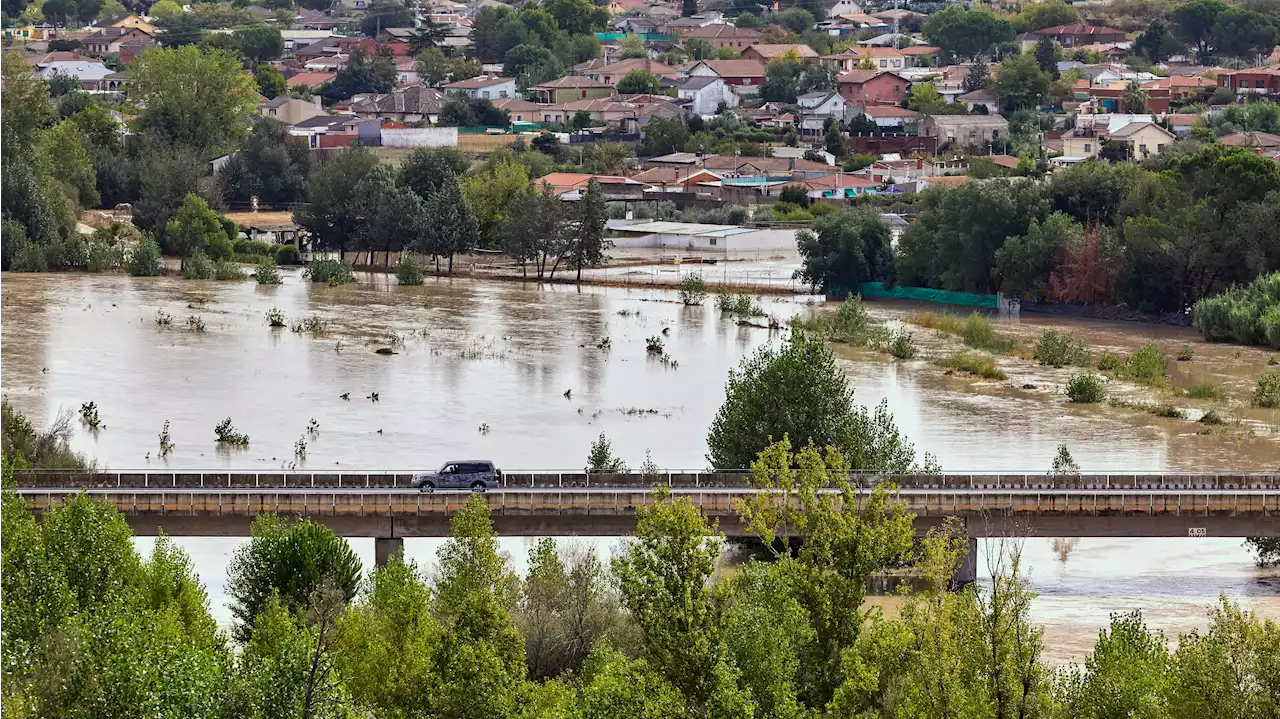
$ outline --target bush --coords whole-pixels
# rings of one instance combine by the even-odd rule
[[[277,308],[273,307],[266,313],[266,317],[269,327],[274,328],[282,328],[286,326],[286,322],[285,317],[281,311]]]
[[[281,284],[281,278],[275,260],[268,255],[260,261],[254,273],[254,277],[259,285],[277,285]]]
[[[83,235],[73,232],[66,237],[57,239],[44,248],[44,255],[47,265],[52,269],[83,269],[87,267],[89,251],[87,240]]]
[[[221,444],[226,444],[240,446],[247,446],[249,443],[249,437],[245,434],[239,433],[233,425],[230,417],[227,417],[215,427],[215,431],[216,441]]]
[[[1161,350],[1154,344],[1147,343],[1130,357],[1126,365],[1125,372],[1126,376],[1134,381],[1150,386],[1164,384],[1167,368],[1167,359]]]
[[[325,283],[334,286],[356,282],[354,272],[350,265],[335,259],[320,259],[311,261],[307,266],[303,274],[313,282]]]
[[[1101,371],[1118,371],[1124,368],[1125,364],[1125,359],[1118,354],[1104,349],[1099,358],[1097,365],[1097,369]]]
[[[1003,380],[1008,378],[1006,373],[998,367],[993,358],[988,355],[959,351],[937,361],[939,365],[954,371],[959,371],[989,379]]]
[[[1280,348],[1280,271],[1266,275],[1262,275],[1244,287],[1234,286],[1219,295],[1199,300],[1193,308],[1193,325],[1208,341],[1228,341]]]
[[[163,274],[163,265],[161,259],[160,248],[152,236],[145,235],[129,255],[128,271],[131,276],[159,276]]]
[[[214,279],[221,281],[236,281],[246,279],[248,275],[235,263],[227,260],[219,260],[216,265],[214,273]]]
[[[407,253],[404,253],[398,258],[394,268],[394,273],[399,284],[404,285],[422,285],[424,282],[424,270],[421,264]]]
[[[831,339],[836,341],[862,345],[866,343],[870,324],[870,317],[859,296],[852,296],[842,303],[840,308],[837,312],[831,326]]]
[[[1220,393],[1216,387],[1210,382],[1199,383],[1179,392],[1180,395],[1197,399],[1215,399],[1219,397]]]
[[[916,355],[917,350],[912,340],[912,334],[904,328],[899,328],[892,334],[892,338],[889,344],[889,351],[892,356],[899,359],[908,359],[912,358]]]
[[[1273,408],[1280,407],[1280,371],[1272,370],[1259,377],[1251,398],[1253,406],[1263,408]]]
[[[233,247],[236,257],[260,257],[272,254],[271,245],[263,241],[246,238],[238,238],[233,242]]]
[[[996,333],[994,323],[981,314],[974,312],[964,322],[960,329],[960,335],[968,346],[993,352],[1008,353],[1013,347],[1013,341],[1001,337]]]
[[[1064,333],[1060,334],[1053,330],[1046,329],[1037,343],[1034,356],[1042,364],[1060,368],[1069,365],[1083,365],[1088,363],[1088,354],[1082,343],[1076,341],[1072,334]]]
[[[14,272],[46,272],[48,268],[44,247],[24,237],[18,240],[11,267]]]
[[[182,275],[184,279],[191,280],[205,280],[213,278],[215,271],[215,266],[202,251],[197,250],[183,261],[182,270]]]
[[[679,285],[679,294],[681,302],[687,306],[700,305],[705,301],[707,294],[707,286],[704,278],[699,275],[691,274],[685,274],[681,279]]]
[[[99,239],[90,240],[88,259],[86,269],[91,272],[102,272],[121,268],[125,263],[125,253],[123,247],[117,242]]]
[[[664,344],[661,337],[655,335],[646,339],[646,349],[649,354],[663,355],[665,352]]]
[[[1221,425],[1225,424],[1225,421],[1216,410],[1210,409],[1201,416],[1197,422],[1208,425]]]
[[[297,247],[291,244],[282,244],[271,247],[277,265],[284,266],[301,264],[301,256]]]
[[[1176,356],[1177,361],[1183,362],[1192,360],[1194,355],[1193,350],[1189,344],[1183,344],[1179,349]]]
[[[1106,393],[1103,379],[1097,375],[1090,373],[1080,373],[1071,377],[1066,386],[1065,392],[1071,402],[1080,403],[1099,403],[1106,400]]]

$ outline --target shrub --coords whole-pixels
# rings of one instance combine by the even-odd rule
[[[163,268],[159,246],[151,235],[145,235],[129,255],[128,271],[131,276],[159,276],[163,274]]]
[[[214,280],[225,281],[236,281],[246,279],[248,275],[236,264],[227,260],[219,260],[215,267],[214,276]]]
[[[1165,403],[1160,404],[1154,404],[1147,407],[1147,411],[1151,414],[1161,417],[1177,419],[1181,419],[1185,418],[1185,414],[1179,409],[1173,405]]]
[[[1167,359],[1161,350],[1155,345],[1151,343],[1147,343],[1129,358],[1125,368],[1125,375],[1134,381],[1147,385],[1158,385],[1164,383],[1167,369]]]
[[[687,306],[701,305],[704,302],[707,295],[707,286],[704,278],[699,275],[691,274],[686,274],[682,276],[679,285],[679,294],[681,302]]]
[[[77,232],[73,232],[66,237],[57,239],[44,248],[45,263],[52,269],[83,269],[87,266],[89,252],[87,239]]]
[[[267,256],[260,261],[254,273],[254,277],[259,285],[277,285],[281,284],[281,277],[275,261],[272,257]]]
[[[91,272],[102,272],[121,268],[125,263],[125,253],[122,245],[113,241],[95,239],[90,241],[88,259],[86,269]]]
[[[1251,398],[1253,406],[1264,408],[1273,408],[1280,407],[1280,371],[1273,370],[1265,373],[1259,377]]]
[[[889,343],[889,351],[892,356],[899,359],[908,359],[912,358],[916,355],[917,350],[912,340],[912,334],[904,328],[900,328],[893,332],[892,337]]]
[[[1001,337],[996,333],[994,324],[987,318],[975,311],[961,325],[959,334],[968,346],[993,352],[1006,353],[1010,351],[1013,345],[1013,341]]]
[[[732,312],[736,304],[737,299],[735,295],[726,291],[722,288],[716,292],[715,298],[716,308],[724,312]]]
[[[1233,286],[1219,295],[1199,300],[1193,308],[1193,325],[1207,340],[1214,341],[1232,340],[1240,343],[1269,346],[1280,349],[1280,271],[1263,275],[1243,287]]]
[[[1099,358],[1097,365],[1097,369],[1101,371],[1118,371],[1124,368],[1125,364],[1125,359],[1118,354],[1104,349]]]
[[[182,267],[182,274],[184,279],[193,280],[205,280],[213,278],[215,271],[215,266],[202,251],[197,250],[188,257],[184,259]]]
[[[305,332],[314,335],[323,334],[327,329],[327,322],[315,314],[293,324],[290,329],[295,333],[301,333]]]
[[[277,264],[281,266],[301,264],[301,256],[296,246],[291,244],[280,244],[272,247],[273,254]]]
[[[1197,422],[1208,425],[1221,425],[1225,424],[1225,421],[1216,410],[1210,409],[1201,416]]]
[[[869,315],[859,296],[852,296],[842,303],[834,318],[831,327],[831,338],[837,341],[855,344],[866,344],[870,319]]]
[[[233,244],[234,253],[237,258],[243,258],[252,257],[257,258],[271,254],[271,246],[267,242],[245,238],[238,238]]]
[[[272,307],[266,314],[266,317],[269,327],[276,328],[282,328],[286,326],[285,318],[282,312],[277,308]]]
[[[303,274],[313,282],[321,282],[334,286],[356,282],[354,272],[349,264],[335,259],[321,259],[311,261],[307,266]]]
[[[661,337],[655,335],[646,339],[646,351],[650,354],[663,355],[665,352],[663,341]]]
[[[628,471],[626,463],[620,458],[612,454],[611,444],[605,434],[601,433],[596,441],[592,444],[587,461],[586,472],[624,472]]]
[[[1191,386],[1186,389],[1179,392],[1180,395],[1197,399],[1215,399],[1219,397],[1220,393],[1216,387],[1210,382],[1203,382]]]
[[[906,321],[912,324],[950,334],[959,334],[961,325],[959,318],[955,314],[945,313],[937,313],[931,312],[914,313],[907,316]]]
[[[1059,333],[1050,329],[1045,329],[1035,348],[1034,357],[1042,364],[1060,368],[1069,365],[1083,365],[1088,363],[1088,354],[1083,345],[1079,342],[1069,333]]]
[[[215,427],[216,441],[221,444],[226,444],[240,446],[247,446],[249,443],[249,437],[245,434],[239,433],[232,424],[231,418],[227,417]]]
[[[21,238],[14,256],[11,267],[14,272],[44,272],[48,270],[48,265],[45,250],[41,245],[26,238]]]
[[[424,282],[424,271],[422,265],[407,253],[404,253],[398,258],[394,268],[394,273],[399,284],[404,285],[422,285]]]
[[[1179,349],[1176,356],[1177,361],[1184,362],[1193,360],[1193,350],[1189,344],[1183,344]]]
[[[1103,379],[1097,375],[1090,373],[1080,373],[1071,377],[1066,386],[1065,392],[1071,402],[1080,403],[1099,403],[1106,400],[1106,394]]]
[[[998,367],[993,358],[987,355],[960,351],[938,360],[938,364],[951,370],[965,372],[988,379],[1002,380],[1007,379],[1006,373]]]

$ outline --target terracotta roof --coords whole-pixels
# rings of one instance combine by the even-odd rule
[[[536,85],[535,87],[546,89],[573,88],[607,88],[609,86],[585,76],[577,75],[570,75]]]
[[[940,53],[940,48],[928,45],[919,45],[900,49],[900,52],[904,55],[915,56],[934,54]]]
[[[894,105],[883,105],[881,106],[869,106],[864,109],[864,113],[869,117],[882,117],[886,118],[893,117],[918,117],[920,113]]]
[[[706,66],[724,78],[764,77],[766,73],[765,65],[758,60],[748,59],[740,59],[736,60],[705,60],[698,63]]]
[[[969,182],[972,178],[966,175],[956,175],[954,176],[944,176],[927,178],[923,178],[925,182],[940,185],[947,186],[963,184]]]
[[[713,155],[704,158],[703,165],[706,169],[736,171],[745,166],[750,165],[765,171],[788,172],[792,170],[832,172],[836,171],[831,165],[801,159],[791,160],[784,158],[759,158]]]
[[[335,78],[337,74],[329,72],[302,72],[294,75],[288,79],[287,83],[289,88],[304,87],[317,87]]]
[[[492,77],[480,77],[449,83],[443,86],[445,89],[477,89],[487,87],[512,81],[513,78],[498,76]]]
[[[985,156],[999,167],[1007,169],[1014,169],[1018,167],[1020,163],[1019,158],[1007,155],[997,154]]]
[[[1033,34],[1047,35],[1051,36],[1068,35],[1084,35],[1117,34],[1124,36],[1125,34],[1123,30],[1101,26],[1093,26],[1081,23],[1056,26],[1035,31]]]
[[[838,83],[843,84],[863,84],[881,75],[891,75],[906,83],[905,78],[893,72],[874,70],[854,70],[840,75],[838,79]]]
[[[761,55],[767,58],[780,58],[788,54],[793,52],[800,58],[816,58],[820,56],[812,48],[807,45],[801,44],[753,44],[744,49],[752,49]]]
[[[1174,113],[1166,115],[1165,119],[1172,125],[1191,125],[1202,116],[1198,114],[1192,113]]]
[[[691,29],[680,33],[685,38],[727,39],[758,40],[761,36],[761,32],[748,28],[739,28],[733,25],[725,24],[712,24]]]
[[[496,107],[510,112],[521,111],[554,110],[559,109],[559,105],[548,105],[531,102],[517,97],[495,100],[491,103]]]
[[[1280,136],[1263,132],[1249,131],[1230,134],[1219,139],[1222,144],[1235,147],[1280,148]]]

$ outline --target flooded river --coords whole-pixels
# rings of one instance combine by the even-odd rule
[[[39,424],[93,400],[106,427],[95,434],[77,425],[75,446],[108,468],[203,468],[418,469],[461,458],[486,458],[506,468],[576,469],[582,467],[591,441],[603,432],[632,467],[646,458],[668,468],[704,468],[706,430],[721,401],[727,372],[756,347],[782,339],[780,333],[735,325],[711,306],[685,308],[666,291],[432,279],[423,287],[400,287],[388,276],[362,276],[360,285],[337,288],[310,285],[289,272],[281,286],[84,275],[5,275],[3,279],[2,382],[5,397]],[[1232,407],[1241,425],[1205,436],[1196,423],[1105,407],[1069,407],[1056,391],[1070,371],[1047,370],[1016,359],[1002,359],[1008,382],[982,382],[946,375],[923,359],[900,363],[874,353],[837,348],[862,404],[887,399],[903,432],[950,471],[1047,471],[1059,444],[1066,443],[1084,471],[1280,467],[1280,447],[1272,429],[1280,415]],[[1110,612],[1142,607],[1171,634],[1203,623],[1204,610],[1222,590],[1269,615],[1280,615],[1280,577],[1255,569],[1239,540],[1083,540],[1063,563],[1043,538],[1030,538],[1026,547],[1053,656],[1068,659],[1086,648]],[[1212,379],[1236,398],[1266,366],[1267,354],[1257,350],[1199,344],[1191,330],[1059,320],[1089,344],[1129,351],[1150,338],[1172,355],[1181,343],[1193,343],[1197,360],[1173,366],[1175,385]],[[181,540],[192,552],[221,618],[226,616],[221,587],[234,540]],[[226,417],[252,440],[247,450],[218,451],[212,428]],[[803,297],[763,298],[764,309],[781,320],[810,310]],[[290,324],[314,317],[323,327],[321,333],[268,328],[266,313],[275,307]],[[1043,320],[1025,319],[1002,329],[1021,338],[1039,334]],[[167,419],[175,450],[166,460],[157,460],[158,434]],[[320,425],[302,460],[295,457],[295,445],[313,418]],[[647,337],[660,337],[671,362],[661,362],[645,352]],[[407,552],[429,562],[435,542],[410,540]],[[902,317],[904,306],[871,305],[878,317]],[[524,540],[505,540],[504,547],[522,563]],[[926,351],[942,340],[921,329],[916,336]],[[353,541],[371,563],[372,541]]]

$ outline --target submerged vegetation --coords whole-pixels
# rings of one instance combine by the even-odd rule
[[[935,363],[951,371],[962,372],[981,377],[985,379],[1002,380],[1007,379],[1007,374],[999,368],[994,359],[986,354],[962,351],[957,351],[945,356],[935,359]]]

